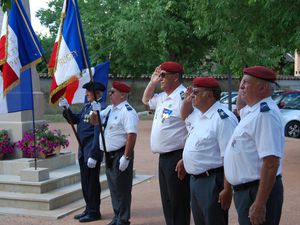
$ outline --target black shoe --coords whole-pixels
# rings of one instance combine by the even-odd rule
[[[122,222],[118,221],[120,222],[116,223],[116,225],[130,225],[130,224],[129,220],[128,222]]]
[[[83,212],[83,213],[75,215],[74,218],[74,219],[79,220],[80,218],[85,216],[86,214],[86,212]]]
[[[95,216],[91,216],[87,214],[88,215],[84,215],[86,216],[80,218],[79,221],[80,222],[84,223],[85,222],[89,222],[99,220],[101,219],[101,215]]]
[[[106,225],[117,225],[116,220],[114,219],[108,224]]]

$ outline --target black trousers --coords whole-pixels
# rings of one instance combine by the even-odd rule
[[[266,207],[266,222],[261,225],[279,225],[280,221],[281,214],[283,201],[283,186],[282,182],[281,177],[277,178],[269,197]],[[235,206],[237,210],[239,223],[241,225],[252,225],[248,217],[249,209],[255,200],[258,189],[258,184],[248,188],[244,190],[234,192],[234,200]]]
[[[189,178],[189,174],[182,180],[178,179],[177,174],[175,170],[177,162],[182,159],[182,155],[183,149],[174,151],[168,153],[160,154],[159,159],[159,180],[161,196],[162,203],[165,220],[167,225],[190,225],[190,199]]]
[[[191,202],[194,221],[196,225],[228,225],[228,210],[223,210],[220,203],[218,203],[219,193],[223,190],[224,184],[224,172],[220,172],[211,175],[208,177],[198,177],[191,175],[190,179],[191,197]]]
[[[122,172],[119,169],[119,161],[124,153],[125,148],[121,148],[123,149],[113,152],[109,153],[109,156],[112,161],[112,167],[106,169],[106,174],[109,188],[111,195],[112,206],[114,211],[114,216],[113,220],[114,220],[116,224],[125,225],[130,225],[131,202],[131,198],[133,174],[133,162],[134,160],[133,155],[126,170]]]
[[[89,168],[83,158],[82,156],[79,160],[81,179],[82,190],[84,199],[86,203],[86,207],[85,212],[90,215],[93,216],[98,216],[100,213],[100,207],[101,199],[100,197],[101,189],[99,177],[100,173],[100,162],[97,162],[96,167],[94,168]]]

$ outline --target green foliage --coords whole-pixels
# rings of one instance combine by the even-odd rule
[[[139,1],[127,0],[129,1],[101,0],[87,0],[83,1],[79,1],[79,5],[83,27],[92,65],[105,61],[111,56],[111,72],[114,74],[130,74],[135,76],[146,73],[151,73],[157,65],[166,60],[174,60],[183,63],[187,72],[192,72],[198,69],[202,59],[205,55],[210,44],[208,40],[202,37],[198,38],[194,33],[193,23],[187,18],[188,4],[184,1],[180,1],[180,5],[175,1],[162,1],[158,0],[152,1],[143,0]],[[61,1],[53,0],[49,2],[50,10],[40,10],[37,15],[45,26],[49,27],[51,35],[56,36],[57,29],[59,22],[57,12],[61,11],[58,6]]]
[[[281,1],[267,0],[257,1],[242,0],[238,1],[232,0],[221,1],[213,0],[209,1],[205,0],[190,0],[192,6],[191,15],[192,19],[198,28],[196,33],[200,36],[206,36],[211,40],[216,42],[213,53],[213,57],[220,67],[221,71],[229,68],[235,72],[239,72],[244,66],[257,64],[269,66],[281,71],[284,64],[282,57],[288,52],[293,53],[295,48],[299,47],[299,37],[300,27],[297,19],[300,2],[290,1]]]
[[[286,53],[294,54],[294,49],[299,48],[300,44],[300,26],[298,21],[300,1],[258,0],[160,0],[78,0],[79,7],[86,40],[92,65],[105,61],[111,56],[111,73],[116,74],[129,74],[135,76],[152,72],[157,65],[166,60],[174,60],[183,64],[186,73],[226,73],[230,70],[233,74],[241,74],[242,67],[253,65],[264,65],[274,68],[280,73],[291,71],[291,66],[287,66],[284,57]],[[63,0],[50,0],[49,5],[50,9],[40,10],[37,14],[43,25],[47,26],[50,30],[52,41],[56,37],[58,26],[60,22],[60,14]],[[42,44],[45,49],[44,42],[51,40],[43,39]]]
[[[1,0],[0,3],[0,7],[2,8],[3,12],[6,12],[10,7],[11,9],[11,4],[10,0]]]

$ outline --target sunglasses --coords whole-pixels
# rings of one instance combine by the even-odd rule
[[[111,90],[110,89],[109,94],[114,94],[115,92],[115,90]]]
[[[170,75],[170,73],[161,73],[159,76],[162,78],[164,78],[168,75]]]

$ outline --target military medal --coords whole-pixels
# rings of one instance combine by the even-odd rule
[[[162,117],[161,115],[162,119],[162,123],[164,123],[164,121],[170,117],[172,112],[172,110],[165,108],[163,110]]]

